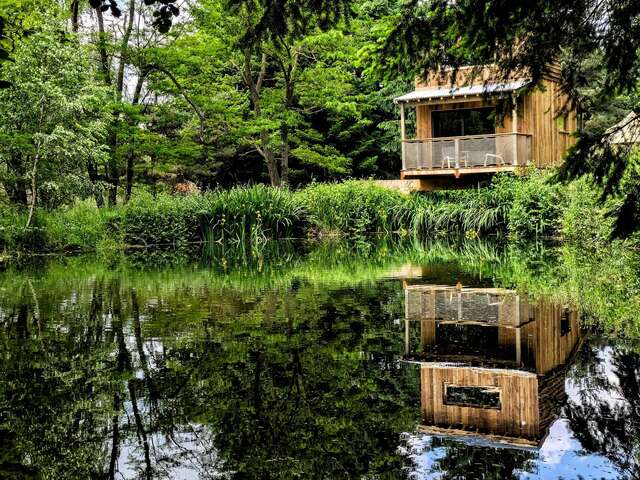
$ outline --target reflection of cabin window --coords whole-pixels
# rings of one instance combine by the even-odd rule
[[[569,311],[566,307],[562,312],[560,326],[561,336],[564,336],[571,332],[570,316]]]
[[[501,409],[500,393],[500,389],[492,386],[471,386],[445,385],[444,402],[447,405],[454,405],[480,408],[497,409]]]
[[[432,133],[434,138],[475,135],[486,135],[495,133],[494,108],[475,108],[473,109],[458,109],[432,112]]]

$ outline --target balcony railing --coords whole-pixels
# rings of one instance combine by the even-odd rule
[[[449,137],[408,140],[402,142],[403,171],[419,170],[474,169],[508,167],[529,165],[531,158],[531,135],[515,133],[489,135]]]

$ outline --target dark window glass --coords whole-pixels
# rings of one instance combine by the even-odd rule
[[[482,408],[501,409],[500,394],[500,390],[495,387],[446,385],[445,392],[445,404],[450,405],[455,405]]]
[[[494,108],[478,108],[476,109],[463,109],[440,111],[436,111],[432,112],[432,134],[434,138],[439,137],[478,135],[495,134]]]
[[[568,309],[563,309],[563,311],[561,317],[561,323],[560,328],[561,332],[561,336],[564,336],[571,332],[571,326],[569,313]]]

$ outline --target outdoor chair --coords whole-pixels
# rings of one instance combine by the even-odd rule
[[[490,163],[493,165],[504,165],[505,163],[502,155],[498,154],[486,153],[485,156],[484,167],[488,166],[490,159],[494,160]]]

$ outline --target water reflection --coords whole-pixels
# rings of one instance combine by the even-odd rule
[[[289,255],[285,264],[272,262],[226,267],[222,272],[195,263],[158,270],[127,269],[79,258],[0,275],[0,478],[177,478],[559,478],[617,478],[638,475],[640,357],[636,348],[583,333],[576,310],[501,289],[474,270],[435,260],[426,264],[393,259],[389,264],[367,257],[336,260],[335,250],[327,254]],[[455,286],[455,278],[475,287]]]
[[[491,288],[465,288],[459,284],[455,286],[405,285],[406,318],[405,323],[405,359],[420,359],[422,431],[436,435],[466,437],[505,445],[538,447],[560,407],[567,400],[564,389],[565,367],[584,335],[580,328],[576,311],[544,301],[532,305],[527,298],[511,290]]]

